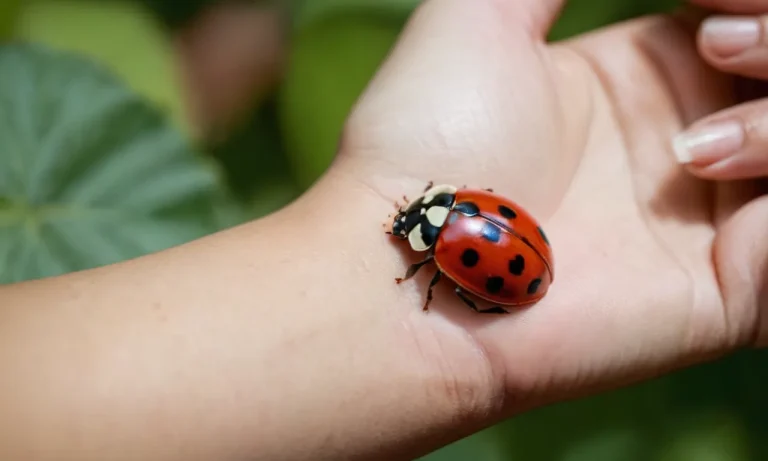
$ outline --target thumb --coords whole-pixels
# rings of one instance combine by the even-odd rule
[[[726,221],[718,232],[713,255],[725,306],[726,324],[729,328],[729,336],[735,344],[762,347],[768,346],[768,241],[765,237],[765,231],[768,227],[768,196],[764,195],[742,207]],[[728,201],[721,191],[719,199]]]
[[[505,139],[500,132],[489,133],[474,124],[483,120],[509,121],[509,108],[530,107],[533,100],[544,108],[554,97],[550,88],[546,94],[539,94],[542,83],[550,80],[542,64],[543,46],[534,46],[542,43],[564,0],[426,0],[414,12],[387,60],[379,70],[356,105],[347,123],[342,141],[346,149],[381,150],[397,151],[417,143],[425,150],[444,150],[448,145],[452,150],[494,151],[517,143],[516,138]],[[473,144],[465,145],[469,139],[475,140]]]
[[[537,39],[544,40],[549,33],[561,11],[566,0],[524,0],[520,1],[510,0],[496,0],[500,3],[515,5],[516,11],[523,18],[527,18],[527,28],[533,38]]]

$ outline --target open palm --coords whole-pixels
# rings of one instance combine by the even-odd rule
[[[676,163],[669,140],[686,124],[730,104],[730,80],[707,68],[698,58],[692,29],[675,19],[658,17],[643,19],[557,45],[546,45],[543,38],[560,2],[552,0],[486,1],[443,0],[426,3],[416,14],[397,49],[371,85],[348,122],[338,162],[352,165],[367,185],[389,200],[420,193],[427,181],[493,189],[524,206],[543,223],[555,251],[555,280],[547,297],[537,305],[506,317],[480,316],[453,307],[462,305],[448,290],[438,290],[432,308],[441,314],[422,320],[423,328],[436,329],[436,322],[458,322],[469,330],[490,364],[492,380],[516,408],[524,395],[526,406],[648,377],[723,353],[756,340],[758,282],[750,244],[765,229],[768,202],[758,199],[753,183],[723,184],[695,179]],[[422,274],[406,289],[423,298],[430,274]],[[393,268],[392,276],[400,276],[405,266]]]

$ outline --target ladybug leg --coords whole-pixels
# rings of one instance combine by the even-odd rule
[[[458,297],[468,306],[477,312],[483,314],[508,314],[508,312],[502,308],[498,306],[493,307],[489,309],[484,310],[480,310],[477,306],[475,302],[469,298],[467,294],[459,287],[456,287],[455,292]]]
[[[455,290],[456,295],[468,306],[472,309],[478,312],[479,312],[476,305],[474,301],[469,298],[460,287],[457,286]]]
[[[434,186],[434,182],[433,181],[429,181],[423,191],[425,193]]]
[[[509,312],[499,306],[496,306],[486,310],[480,311],[480,313],[485,314],[509,314]]]
[[[404,277],[395,279],[396,283],[400,284],[401,283],[410,279],[425,265],[433,261],[435,255],[431,254],[422,261],[411,265],[408,269]]]
[[[404,195],[401,199],[405,202],[401,205],[398,200],[394,202],[395,209],[399,212],[402,212],[404,208],[408,206],[409,202],[409,199]]]
[[[482,190],[492,193],[494,192],[494,189],[490,188],[486,188]]]
[[[442,275],[442,271],[438,270],[429,285],[426,301],[422,309],[427,312],[429,305],[433,299],[433,290],[436,285],[440,282]]]

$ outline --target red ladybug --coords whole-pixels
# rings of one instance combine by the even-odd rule
[[[409,267],[404,277],[395,280],[400,283],[411,278],[426,264],[434,262],[438,269],[429,286],[424,310],[428,309],[434,287],[444,275],[457,285],[455,292],[470,308],[482,313],[507,313],[503,306],[521,306],[534,303],[544,296],[553,280],[553,257],[549,241],[541,227],[532,216],[515,203],[488,190],[459,189],[449,185],[434,186],[430,184],[421,197],[411,203],[394,217],[390,234],[402,240],[408,240],[412,249],[418,252],[428,252],[424,260]],[[481,309],[468,295],[475,296],[492,304],[490,309]]]

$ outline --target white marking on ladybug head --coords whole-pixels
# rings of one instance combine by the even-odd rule
[[[427,209],[425,208],[421,208],[420,213],[422,216],[426,214],[427,213]]]
[[[426,213],[427,219],[432,226],[439,228],[443,226],[447,219],[450,211],[449,208],[441,206],[433,206],[428,209]]]
[[[429,246],[423,241],[421,229],[421,224],[419,223],[414,227],[408,235],[408,239],[411,247],[414,251],[425,251],[429,249]]]

